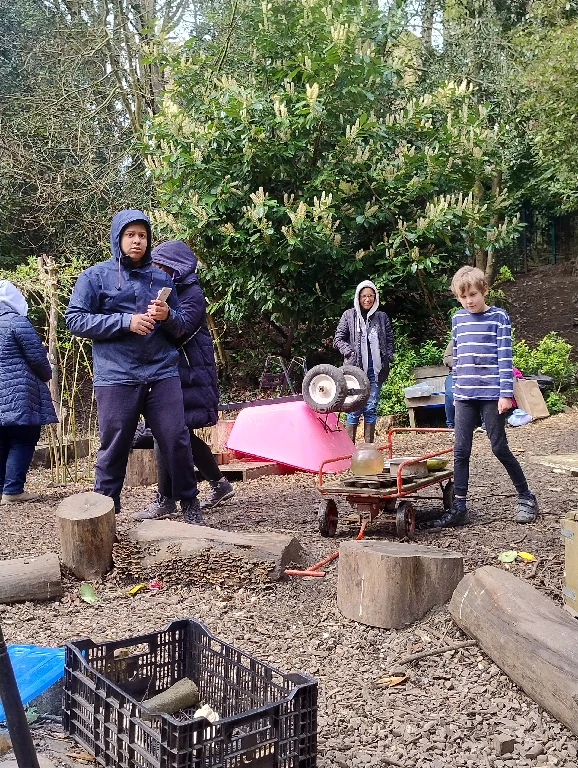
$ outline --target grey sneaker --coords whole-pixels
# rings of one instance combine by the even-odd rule
[[[522,524],[534,522],[537,518],[539,513],[538,501],[533,493],[530,497],[518,497],[518,509],[515,521]]]
[[[137,520],[158,519],[163,519],[177,515],[178,513],[176,502],[172,499],[161,495],[157,492],[153,501],[143,510],[133,514],[133,518]]]
[[[181,500],[181,509],[183,514],[184,522],[189,524],[200,525],[204,525],[204,521],[199,500],[198,497],[190,501]]]
[[[231,483],[226,478],[222,477],[219,481],[209,481],[211,491],[208,497],[200,503],[201,510],[208,509],[215,507],[222,502],[233,497],[235,494],[235,490]]]
[[[19,494],[3,494],[0,503],[3,505],[15,503],[20,503],[38,500],[41,497],[37,494],[23,492]]]

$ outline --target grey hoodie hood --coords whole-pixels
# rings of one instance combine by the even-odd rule
[[[360,283],[356,288],[354,300],[354,307],[359,317],[362,317],[359,297],[360,292],[365,288],[371,288],[375,293],[375,299],[374,303],[367,313],[367,319],[376,312],[379,306],[379,294],[378,290],[373,282],[367,280]]]
[[[0,282],[0,314],[4,314],[10,312],[15,312],[20,315],[26,317],[28,312],[28,305],[23,295],[10,281],[2,279]]]

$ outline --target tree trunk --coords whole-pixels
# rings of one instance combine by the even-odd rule
[[[7,603],[48,600],[61,597],[63,593],[59,560],[57,555],[52,553],[36,557],[29,557],[0,561],[0,603]]]
[[[432,44],[433,25],[436,7],[437,5],[437,0],[424,0],[422,15],[421,34],[423,48],[430,48]]]
[[[340,611],[348,618],[367,625],[385,628],[401,628],[421,618],[433,607],[447,602],[463,575],[463,559],[461,554],[447,550],[423,546],[382,541],[344,541],[340,547],[337,604]]]
[[[87,492],[73,495],[63,500],[56,511],[59,527],[63,563],[81,580],[99,580],[113,567],[112,553],[115,536],[115,515],[113,499],[93,492]]]
[[[130,487],[150,486],[157,483],[157,465],[154,450],[150,448],[137,448],[130,451],[125,478],[125,486]]]
[[[498,261],[496,252],[493,248],[489,248],[487,254],[487,258],[485,271],[485,275],[488,285],[491,286],[495,280],[498,269]],[[495,199],[500,193],[502,181],[502,171],[500,168],[493,177],[492,180],[492,198]],[[500,225],[500,218],[497,214],[491,217],[491,224],[496,228]]]
[[[487,253],[484,249],[476,248],[474,251],[474,263],[476,267],[481,269],[485,274],[487,262]],[[483,201],[485,191],[482,183],[477,179],[474,185],[474,199],[480,205]]]
[[[468,635],[476,640],[484,652],[530,697],[568,727],[574,734],[578,736],[578,622],[561,608],[526,582],[498,568],[485,566],[466,576],[456,588],[449,607],[453,619]]]

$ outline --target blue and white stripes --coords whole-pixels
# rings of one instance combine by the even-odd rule
[[[462,309],[454,314],[452,321],[453,355],[453,391],[455,400],[496,400],[502,397],[513,398],[513,374],[511,328],[509,316],[503,309],[492,306],[483,312],[475,313]]]

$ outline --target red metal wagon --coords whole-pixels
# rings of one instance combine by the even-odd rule
[[[324,482],[323,469],[327,464],[344,459],[351,458],[351,454],[325,461],[319,467],[317,483],[319,492],[324,497],[318,514],[319,532],[323,537],[334,537],[337,529],[338,513],[335,496],[345,496],[345,500],[360,514],[360,525],[364,521],[370,523],[380,515],[387,522],[394,523],[398,538],[412,538],[415,530],[416,514],[412,501],[418,492],[430,486],[439,485],[444,511],[451,509],[454,499],[453,469],[449,468],[428,472],[426,477],[411,479],[402,476],[404,467],[453,453],[453,446],[448,448],[416,457],[409,458],[398,465],[396,476],[385,473],[364,478],[342,477],[338,480]],[[407,432],[438,433],[448,433],[452,430],[437,428],[414,428],[394,427],[388,431],[388,438],[385,444],[377,446],[378,450],[387,451],[389,459],[393,459],[393,434]]]

